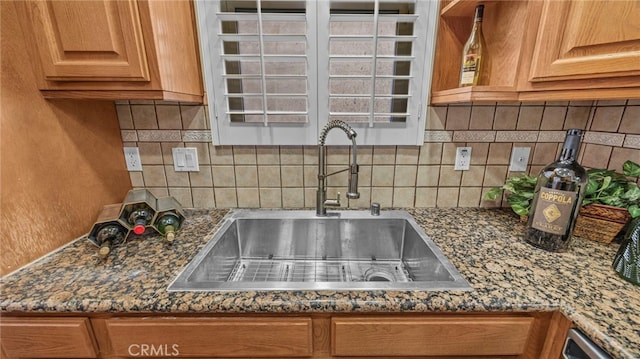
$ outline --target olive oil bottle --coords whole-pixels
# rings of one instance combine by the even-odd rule
[[[582,132],[578,129],[569,129],[566,134],[565,140],[558,160],[544,167],[538,176],[525,236],[526,241],[534,246],[553,252],[565,251],[569,248],[571,237],[575,224],[575,220],[579,212],[588,180],[587,172],[577,161]]]

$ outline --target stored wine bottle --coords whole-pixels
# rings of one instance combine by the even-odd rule
[[[175,212],[169,211],[164,213],[161,217],[157,219],[156,223],[156,227],[159,232],[166,237],[167,242],[172,243],[175,238],[175,233],[180,229],[181,223],[181,219]]]
[[[133,232],[138,235],[143,234],[147,226],[151,224],[151,222],[153,215],[153,211],[149,207],[144,204],[137,204],[130,213],[128,217],[128,223],[133,226]]]
[[[464,47],[463,52],[459,87],[468,86],[474,86],[478,84],[483,62],[483,52],[486,47],[482,30],[482,23],[483,19],[484,5],[480,4],[476,8],[473,28],[469,37]]]
[[[144,233],[148,225],[149,227],[156,213],[157,204],[157,200],[147,189],[135,189],[128,192],[122,205],[120,220],[124,223],[126,223],[132,227],[135,234],[140,235]]]
[[[124,241],[128,230],[118,223],[110,223],[101,227],[98,231],[95,237],[97,242],[99,246],[99,250],[98,255],[102,258],[106,258],[111,251],[112,247],[118,245]]]
[[[536,247],[555,252],[567,250],[571,241],[571,237],[575,224],[575,220],[579,212],[588,180],[587,172],[576,160],[579,150],[582,131],[578,129],[571,129],[567,131],[561,154],[557,161],[546,166],[541,172],[538,177],[525,234],[525,240]]]

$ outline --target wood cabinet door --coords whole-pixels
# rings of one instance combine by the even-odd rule
[[[546,0],[543,7],[532,60],[529,80],[533,82],[561,80],[601,78],[640,75],[640,1],[634,0],[604,1],[606,0],[588,1],[569,0],[565,1]]]
[[[3,353],[10,359],[15,358],[97,358],[97,350],[88,318],[5,318],[0,319],[0,341]]]
[[[32,29],[46,81],[149,81],[149,73],[140,19],[136,0],[114,0],[62,1],[30,0],[17,6],[25,6],[29,22],[23,26]]]

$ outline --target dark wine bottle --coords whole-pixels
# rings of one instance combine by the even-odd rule
[[[98,255],[102,258],[106,258],[111,251],[112,247],[116,246],[124,242],[128,230],[125,227],[118,223],[108,223],[99,229],[95,237],[97,242],[99,246],[99,250]]]
[[[143,234],[147,226],[151,224],[151,222],[153,215],[153,211],[147,205],[143,204],[137,204],[133,209],[129,215],[128,220],[129,224],[133,226],[133,232],[138,235]]]
[[[569,248],[576,219],[581,205],[588,180],[587,172],[577,161],[582,131],[578,129],[569,129],[566,134],[565,140],[558,160],[544,167],[538,176],[525,236],[526,241],[534,246],[553,252],[560,252],[565,251]]]

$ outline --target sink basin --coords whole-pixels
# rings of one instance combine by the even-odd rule
[[[318,217],[311,211],[236,210],[228,215],[220,228],[205,246],[186,266],[169,287],[168,291],[265,290],[469,290],[473,289],[418,225],[410,214],[404,211],[384,211],[378,216],[373,216],[367,211],[336,211],[325,217]]]

